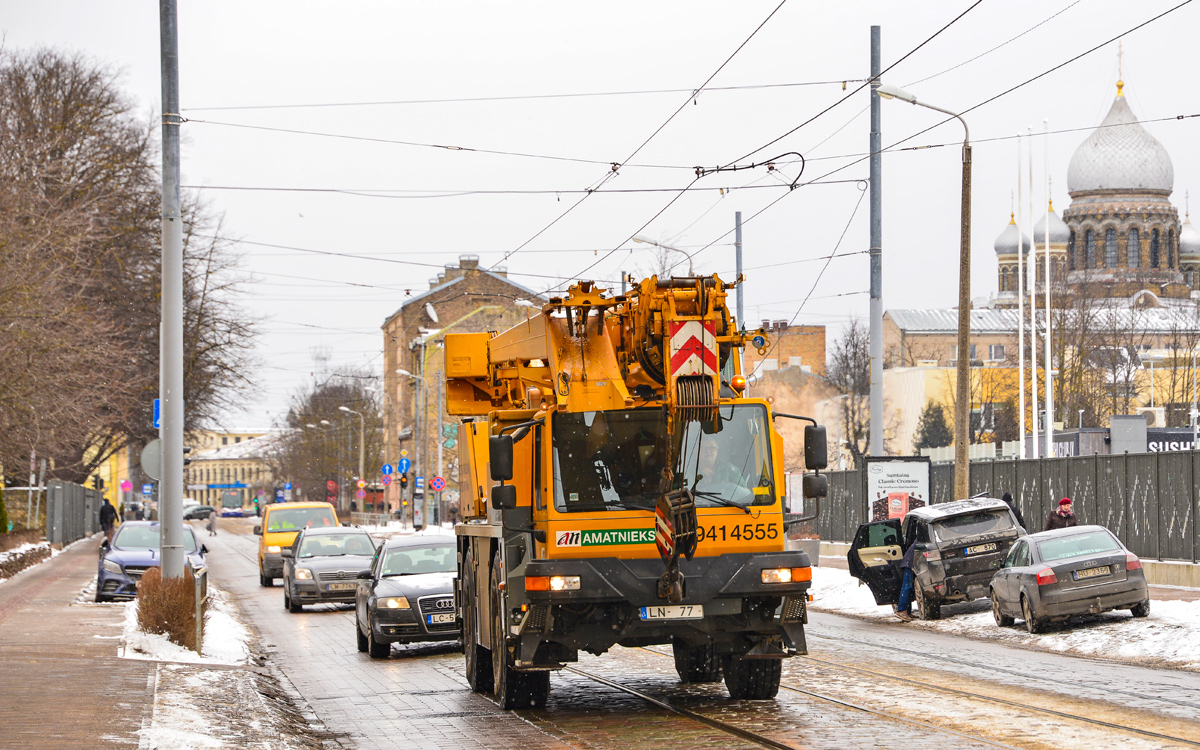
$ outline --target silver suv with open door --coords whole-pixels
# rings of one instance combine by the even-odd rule
[[[1015,541],[1025,533],[1008,506],[999,499],[975,498],[914,509],[900,519],[891,519],[860,525],[848,554],[849,571],[872,590],[877,604],[897,604],[903,577],[901,562],[907,550],[916,544],[912,565],[914,576],[914,598],[922,619],[939,619],[941,604],[965,601],[987,596],[989,583]]]

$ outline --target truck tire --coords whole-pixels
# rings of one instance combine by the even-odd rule
[[[782,659],[746,659],[738,657],[731,657],[724,664],[724,680],[731,698],[738,699],[760,700],[773,699],[776,695],[780,686]]]
[[[672,644],[675,666],[681,682],[686,683],[709,683],[721,681],[722,677],[721,655],[718,651],[716,645],[711,643],[698,646],[690,646],[685,642],[679,639],[675,639]]]
[[[496,702],[504,710],[520,708],[540,708],[546,705],[549,689],[549,672],[545,670],[533,671],[518,671],[511,666],[506,641],[503,607],[499,592],[501,559],[498,551],[493,561],[490,583],[491,599],[491,616],[493,691]]]
[[[921,620],[937,620],[941,618],[940,603],[931,601],[930,598],[919,584],[915,584],[915,601],[919,609]]]
[[[462,589],[463,646],[466,676],[471,690],[480,694],[493,690],[493,676],[490,650],[479,645],[478,632],[478,615],[475,599],[477,590],[470,542],[464,556],[464,570],[461,585]]]

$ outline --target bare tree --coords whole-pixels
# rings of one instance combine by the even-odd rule
[[[846,443],[856,467],[861,466],[863,457],[870,451],[869,397],[870,389],[869,331],[855,319],[850,324],[833,346],[828,362],[828,380],[845,395],[839,399],[839,416],[842,438]]]

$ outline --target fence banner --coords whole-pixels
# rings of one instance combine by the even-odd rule
[[[909,510],[930,504],[930,458],[925,456],[911,457],[866,457],[866,496],[871,503],[870,512],[871,522],[903,517]]]

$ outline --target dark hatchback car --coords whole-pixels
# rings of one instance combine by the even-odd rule
[[[904,554],[913,545],[917,545],[913,560],[914,598],[923,620],[939,619],[942,604],[965,601],[987,596],[993,575],[1003,562],[1014,542],[1025,533],[1007,505],[1001,499],[973,498],[914,509],[901,518],[860,525],[848,554],[849,570],[853,576],[869,586],[878,604],[897,604],[903,578],[901,564]]]
[[[212,514],[216,512],[216,508],[208,505],[194,505],[185,509],[183,516],[184,520],[202,520],[206,519]]]
[[[125,521],[118,529],[111,543],[102,540],[99,550],[99,563],[96,586],[95,601],[100,602],[135,598],[137,591],[137,584],[147,569],[160,566],[160,527],[157,521]],[[194,531],[185,525],[183,536],[186,560],[195,570],[204,567],[208,547],[198,544]]]
[[[358,650],[368,652],[372,658],[388,658],[391,643],[404,643],[455,640],[461,637],[461,627],[456,616],[453,588],[457,571],[456,548],[453,538],[419,536],[391,539],[381,547],[370,569],[362,571],[356,597],[356,633]]]
[[[282,549],[284,605],[291,613],[301,612],[303,605],[327,602],[338,603],[353,603],[358,585],[358,573],[371,564],[376,548],[373,540],[364,530],[344,527],[311,527],[299,532],[291,546]]]
[[[1041,532],[1022,538],[1015,544],[991,582],[992,611],[998,626],[1011,626],[1017,618],[1022,618],[1029,633],[1040,633],[1048,621],[1063,621],[1073,615],[1093,614],[1115,609],[1130,609],[1134,617],[1147,617],[1150,610],[1147,582],[1139,558],[1125,548],[1110,531],[1101,526],[1089,525]]]

